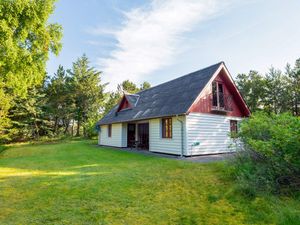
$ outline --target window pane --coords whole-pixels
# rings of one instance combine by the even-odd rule
[[[235,120],[230,120],[230,131],[232,135],[234,135],[238,133],[237,121]]]
[[[112,125],[110,123],[108,126],[108,137],[111,137],[112,129]]]
[[[166,118],[162,119],[162,137],[165,138],[171,138],[172,136],[172,119],[170,118]]]

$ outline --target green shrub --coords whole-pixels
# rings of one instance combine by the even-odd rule
[[[300,118],[295,117],[288,114],[284,114],[278,115],[262,113],[255,113],[250,118],[243,121],[240,126],[240,131],[238,135],[243,144],[242,151],[239,152],[233,161],[231,172],[237,180],[241,190],[245,190],[253,195],[253,191],[281,192],[298,190],[300,186]]]
[[[4,151],[7,147],[0,145],[0,153]]]

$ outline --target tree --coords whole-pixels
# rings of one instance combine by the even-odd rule
[[[47,98],[47,111],[49,116],[49,120],[53,120],[53,131],[56,135],[59,134],[59,128],[64,126],[64,134],[66,134],[68,130],[71,121],[73,117],[74,107],[74,102],[72,89],[71,78],[67,76],[67,74],[62,65],[60,65],[57,71],[52,78],[50,78],[48,83],[45,87],[45,90]]]
[[[146,81],[144,82],[140,85],[140,91],[148,89],[152,86],[151,85],[149,82]]]
[[[265,84],[266,84],[263,76],[258,73],[257,71],[252,70],[247,74],[238,74],[236,80],[237,85],[248,106],[252,112],[256,111],[263,108],[263,103],[265,96],[265,88],[266,88]]]
[[[289,106],[289,102],[288,85],[287,78],[280,70],[276,70],[276,69],[272,67],[266,75],[266,94],[264,102],[265,106],[265,110],[269,112],[273,112],[276,114],[288,111],[290,107]]]
[[[54,12],[54,0],[13,0],[2,0],[0,4],[0,41],[1,45],[0,56],[0,73],[3,80],[7,85],[8,93],[20,96],[26,96],[28,89],[42,82],[45,76],[45,68],[48,55],[50,51],[57,55],[61,48],[61,44],[62,30],[61,26],[57,24],[49,24],[48,22],[49,16]]]
[[[128,80],[126,80],[124,81],[120,84],[119,84],[117,88],[119,93],[121,93],[125,92],[133,94],[138,92],[139,91],[141,90],[137,87],[137,85],[132,82]]]
[[[300,70],[300,58],[296,60],[293,70],[289,64],[286,67],[286,72],[288,79],[289,85],[288,83],[289,88],[288,89],[290,93],[290,97],[291,111],[292,111],[294,115],[299,116],[300,114]]]
[[[101,73],[94,68],[89,66],[89,59],[84,55],[76,61],[73,65],[72,71],[70,71],[72,82],[72,91],[74,95],[75,107],[75,118],[77,122],[77,129],[76,136],[80,136],[80,127],[83,126],[83,131],[85,137],[88,124],[92,124],[89,120],[95,120],[94,123],[95,124],[97,119],[100,112],[100,108],[103,106],[104,94],[103,92],[106,84],[101,85]]]
[[[62,28],[59,24],[48,23],[49,16],[54,12],[54,0],[2,0],[0,3],[0,70],[1,96],[6,102],[2,102],[0,107],[1,113],[0,120],[0,133],[5,133],[9,136],[7,132],[14,129],[7,130],[7,126],[10,126],[8,117],[12,118],[16,118],[12,113],[11,107],[14,107],[17,102],[22,102],[26,101],[28,92],[43,82],[46,74],[45,69],[48,56],[50,51],[57,55],[61,48]]]
[[[31,139],[39,139],[41,134],[48,134],[47,127],[48,127],[47,123],[49,122],[45,118],[45,112],[44,108],[45,104],[45,95],[46,94],[42,93],[41,87],[37,87],[30,89],[25,100],[21,99],[21,98],[16,100],[16,104],[11,108],[12,114],[13,126],[14,136],[13,140],[17,141]]]
[[[115,105],[117,105],[120,100],[122,96],[119,92],[110,92],[106,98],[107,100],[106,99],[103,109],[104,107],[103,114],[103,115],[107,114]]]
[[[0,81],[0,100],[1,98],[0,105],[0,142],[10,140],[9,136],[9,132],[8,129],[10,128],[11,124],[11,122],[9,118],[8,119],[8,114],[10,106],[10,100],[9,96],[6,96],[4,89],[4,83]]]

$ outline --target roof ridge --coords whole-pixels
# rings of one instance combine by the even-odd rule
[[[202,71],[211,68],[209,67],[214,67],[214,66],[223,64],[225,65],[224,61],[220,61],[220,62],[214,64],[201,69],[197,70],[181,76],[165,82],[149,88],[138,92],[135,94],[139,94],[141,93],[157,87],[162,85],[176,80],[190,75],[194,74],[194,73]]]

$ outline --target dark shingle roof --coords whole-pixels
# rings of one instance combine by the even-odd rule
[[[178,78],[145,90],[133,95],[127,95],[126,97],[130,102],[136,100],[137,101],[136,106],[128,110],[121,111],[117,113],[118,105],[117,105],[97,123],[100,125],[121,122],[138,120],[168,116],[185,114],[189,108],[213,75],[222,63],[222,62],[216,64]],[[137,100],[136,95],[140,96]]]
[[[136,106],[136,105],[138,101],[140,96],[135,94],[130,95],[132,94],[125,94],[126,96],[126,98],[133,107]]]

